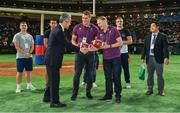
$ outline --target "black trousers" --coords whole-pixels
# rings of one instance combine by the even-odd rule
[[[94,62],[93,63],[94,59],[94,52],[90,52],[84,55],[84,54],[80,52],[76,54],[75,61],[75,72],[73,82],[73,94],[77,95],[78,93],[79,87],[80,77],[82,73],[83,68],[86,64],[87,78],[87,82],[86,93],[90,93],[92,86],[92,79]]]
[[[121,64],[124,72],[124,76],[126,83],[130,83],[130,75],[129,68],[128,57],[129,57],[128,53],[121,53]]]
[[[112,97],[113,93],[113,83],[114,81],[115,94],[116,92],[115,97],[118,99],[122,98],[121,97],[122,86],[121,83],[121,76],[120,78],[121,72],[121,59],[119,56],[118,58],[108,59],[104,59],[103,61],[103,65],[105,76],[105,81],[106,93],[105,95],[109,97]]]
[[[50,97],[51,104],[54,104],[59,103],[59,89],[60,77],[59,68],[57,67],[47,66],[48,80],[48,82],[47,87],[45,91],[44,96],[49,97]]]

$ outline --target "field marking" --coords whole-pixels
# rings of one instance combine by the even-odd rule
[[[45,66],[35,66],[32,68],[37,69],[45,69]],[[16,69],[16,67],[6,68],[8,67],[4,68],[0,68],[2,70],[7,70]],[[68,65],[66,66],[62,66],[62,68],[74,68],[74,65]]]

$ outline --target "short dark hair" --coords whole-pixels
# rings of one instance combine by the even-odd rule
[[[20,24],[25,23],[27,24],[27,21],[20,21]]]
[[[51,16],[50,21],[57,21],[57,19],[53,17],[52,18]]]
[[[21,24],[26,24],[27,26],[28,27],[29,27],[28,22],[26,20],[22,20],[19,22],[19,26],[20,28]]]
[[[24,23],[28,24],[26,23],[28,23],[28,19],[27,16],[22,16],[19,21],[19,24]]]
[[[84,16],[85,15],[87,15],[91,16],[91,12],[87,10],[83,11]]]
[[[152,21],[151,24],[153,23],[157,26],[160,27],[160,23],[157,21]]]

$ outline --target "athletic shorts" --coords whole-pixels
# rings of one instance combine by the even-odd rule
[[[16,62],[17,72],[23,72],[24,68],[25,68],[26,71],[32,71],[33,69],[32,65],[33,63],[32,58],[19,58],[21,59],[16,59]]]

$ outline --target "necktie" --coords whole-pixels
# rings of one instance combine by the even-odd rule
[[[153,37],[152,44],[155,44],[156,36],[154,33]]]
[[[155,33],[153,36],[152,44],[151,42],[151,48],[150,49],[152,54],[154,54],[154,48],[156,37]]]

